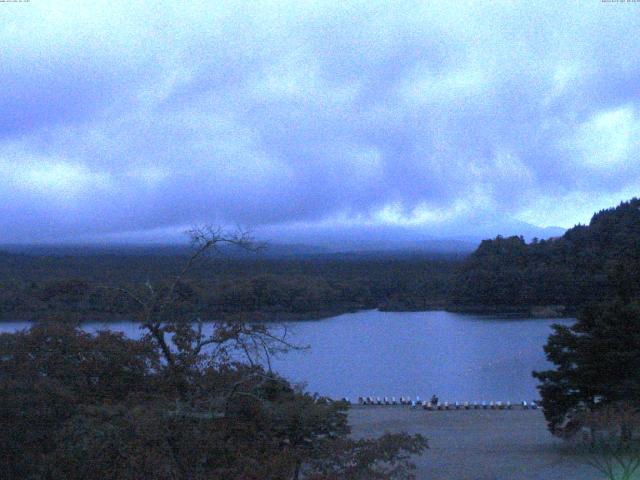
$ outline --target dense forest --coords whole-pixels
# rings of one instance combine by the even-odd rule
[[[618,289],[623,288],[636,293],[640,292],[640,200],[635,198],[627,202],[621,203],[618,207],[600,211],[593,216],[588,226],[579,225],[569,230],[561,237],[527,243],[522,237],[497,238],[483,241],[475,252],[468,257],[460,266],[453,282],[448,305],[460,309],[525,310],[542,306],[557,306],[549,310],[570,314],[589,304],[601,301],[609,294],[612,287]],[[616,279],[613,285],[610,279]]]
[[[259,254],[239,256],[220,255],[208,258],[196,267],[179,285],[182,301],[180,305],[182,314],[204,318],[237,318],[259,320],[317,318],[361,309],[418,310],[444,307],[452,277],[460,261],[457,256],[416,254],[392,255],[388,254],[338,254],[332,255],[270,257]],[[81,254],[0,254],[0,319],[38,319],[56,315],[74,316],[80,319],[129,319],[133,305],[118,289],[134,289],[147,282],[159,284],[176,273],[185,262],[185,254],[171,252],[154,255],[135,253]]]

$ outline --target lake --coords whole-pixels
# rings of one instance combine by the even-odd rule
[[[435,393],[443,401],[528,401],[539,397],[531,371],[549,368],[542,349],[554,323],[570,325],[574,320],[560,319],[509,319],[438,311],[418,312],[382,312],[373,310],[342,315],[317,321],[286,322],[289,340],[299,345],[309,345],[309,350],[292,352],[273,360],[274,369],[295,382],[306,382],[309,391],[337,398],[346,396],[354,400],[359,396],[418,396],[428,398]],[[124,332],[133,338],[139,335],[138,325],[132,322],[88,323],[83,327],[89,331],[107,328]],[[0,333],[29,327],[28,322],[0,322]]]

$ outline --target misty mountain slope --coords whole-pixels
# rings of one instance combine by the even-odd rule
[[[378,225],[300,226],[292,226],[264,228],[256,232],[256,237],[271,242],[274,246],[284,243],[293,243],[323,249],[327,252],[405,250],[428,252],[471,253],[483,239],[492,238],[499,234],[508,235],[521,235],[526,239],[555,237],[563,234],[565,229],[558,227],[543,228],[525,222],[496,215],[485,214],[461,220],[443,222],[437,225],[423,226]]]

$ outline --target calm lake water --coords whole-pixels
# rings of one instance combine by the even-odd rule
[[[297,345],[309,345],[309,350],[291,352],[274,360],[274,369],[295,382],[306,382],[308,390],[336,398],[345,396],[354,400],[359,396],[407,396],[427,398],[436,393],[442,401],[513,401],[530,400],[539,397],[530,371],[548,368],[543,348],[553,323],[571,324],[574,320],[560,319],[509,319],[434,311],[426,312],[393,312],[364,311],[316,321],[287,322],[288,339]],[[113,323],[87,323],[84,328],[89,331],[110,328],[134,337],[139,335],[138,325],[131,322]],[[29,322],[0,322],[0,333],[29,327]]]

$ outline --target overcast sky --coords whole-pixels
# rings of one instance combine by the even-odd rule
[[[32,0],[28,3],[0,3],[0,242],[45,241],[119,235],[131,232],[165,232],[202,222],[260,228],[331,225],[408,225],[429,231],[444,223],[484,217],[518,219],[541,226],[567,226],[588,221],[594,210],[611,206],[640,193],[640,3],[603,3],[599,0],[531,2],[397,1],[390,2],[284,1],[56,1]]]

